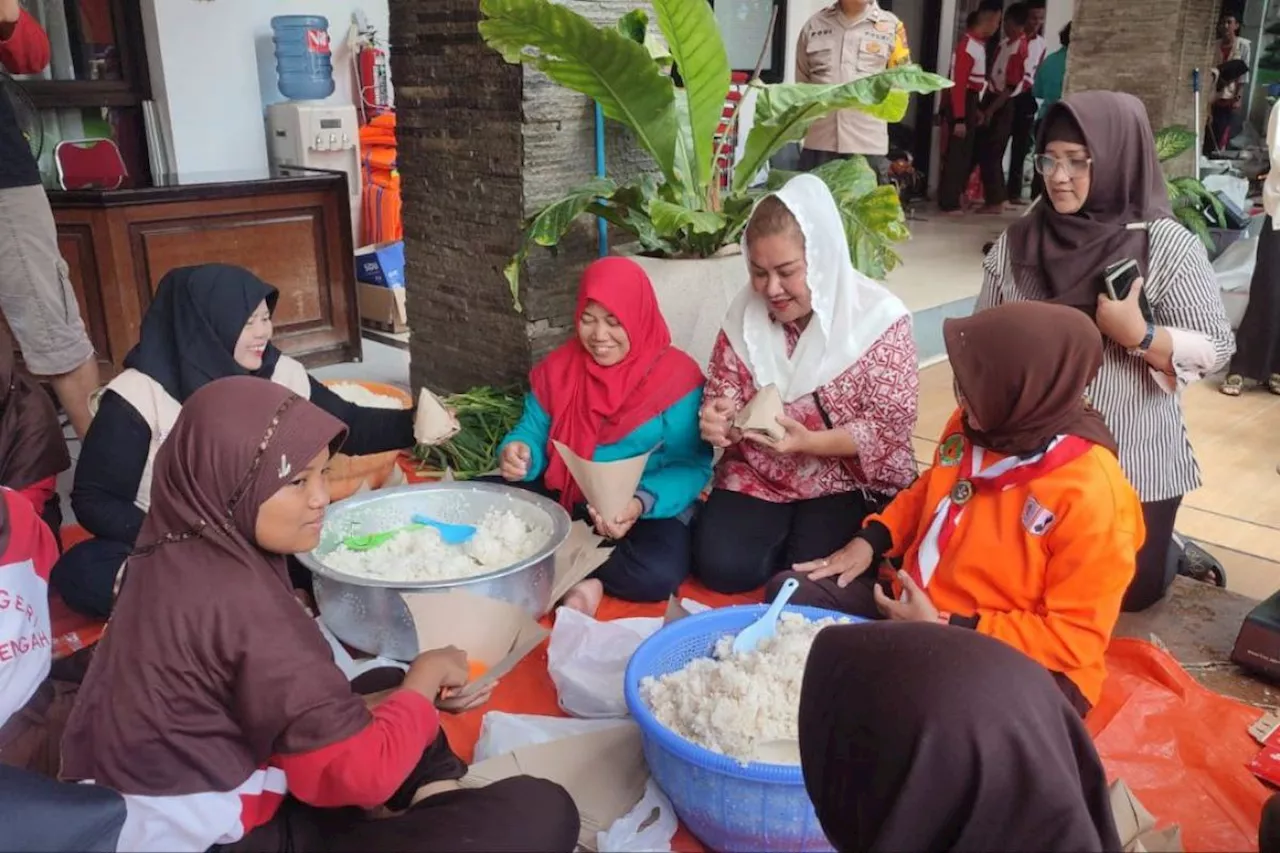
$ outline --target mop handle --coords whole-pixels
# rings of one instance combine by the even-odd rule
[[[1194,102],[1194,116],[1196,132],[1196,142],[1193,150],[1194,164],[1194,176],[1197,181],[1201,179],[1201,137],[1204,129],[1201,113],[1201,73],[1199,67],[1192,69],[1192,86]]]

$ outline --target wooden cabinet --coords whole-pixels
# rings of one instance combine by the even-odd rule
[[[274,317],[276,346],[311,367],[358,359],[362,353],[354,274],[351,216],[344,175],[331,173],[311,173],[303,176],[106,191],[50,192],[61,250],[90,336],[106,375],[120,371],[125,356],[138,339],[140,325],[159,280],[172,268],[215,262],[244,266],[281,291]]]

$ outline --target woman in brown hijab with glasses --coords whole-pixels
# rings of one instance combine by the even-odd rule
[[[456,788],[467,767],[451,751],[439,725],[436,701],[442,690],[466,684],[466,656],[454,648],[425,652],[413,662],[400,688],[370,711],[336,666],[325,638],[292,595],[285,556],[316,547],[328,499],[324,469],[347,431],[341,422],[277,383],[247,376],[212,381],[188,398],[156,460],[151,507],[126,570],[119,603],[79,694],[63,740],[63,778],[97,783],[123,793],[129,809],[118,847],[129,850],[206,850],[216,845],[236,850],[571,851],[577,840],[580,820],[566,791],[544,780],[518,776],[478,790]],[[363,812],[384,806],[399,815],[371,820]]]
[[[1062,306],[1022,302],[945,322],[943,333],[954,372],[959,409],[943,431],[932,467],[877,514],[869,517],[853,541],[829,557],[794,567],[802,582],[791,601],[870,617],[879,614],[896,621],[938,622],[963,627],[1007,643],[1047,669],[1082,716],[1098,701],[1105,677],[1104,657],[1144,534],[1139,502],[1116,460],[1114,438],[1082,396],[1103,358],[1099,332],[1083,314]],[[883,556],[902,560],[890,595],[873,582]]]
[[[819,634],[808,657],[799,706],[799,744],[805,784],[823,830],[836,851],[1051,851],[1065,853],[1110,853],[1121,850],[1104,772],[1086,728],[1041,669],[1003,644],[957,629],[931,625],[894,623],[829,627]]]
[[[1087,393],[1118,441],[1121,465],[1141,498],[1148,536],[1138,559],[1137,573],[1124,601],[1125,610],[1142,610],[1161,599],[1176,572],[1177,560],[1171,558],[1174,523],[1183,496],[1201,485],[1200,471],[1186,433],[1180,391],[1226,365],[1235,345],[1206,252],[1199,240],[1173,218],[1145,107],[1133,95],[1102,91],[1077,93],[1052,106],[1042,121],[1035,168],[1045,177],[1046,195],[998,240],[984,260],[984,283],[976,308],[1034,299],[1074,307],[1095,322],[1105,339],[1102,367]],[[1103,273],[1112,263],[1134,260],[1141,277],[1125,299],[1111,300],[1104,295]]]

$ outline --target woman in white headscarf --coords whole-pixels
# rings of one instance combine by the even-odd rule
[[[918,387],[917,357],[908,309],[892,293],[853,269],[840,213],[826,184],[812,175],[800,175],[756,205],[742,241],[751,281],[730,306],[711,359],[701,415],[702,438],[724,452],[715,472],[714,487],[695,529],[695,573],[708,588],[731,595],[760,587],[783,569],[829,554],[856,533],[863,519],[912,482],[916,472],[911,439],[917,416]],[[781,438],[735,428],[734,418],[761,390],[775,385],[785,410],[777,419]]]

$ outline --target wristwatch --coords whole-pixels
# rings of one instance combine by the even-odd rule
[[[1151,321],[1147,321],[1145,334],[1139,345],[1127,351],[1131,356],[1142,357],[1146,355],[1153,343],[1156,329],[1155,325]]]

